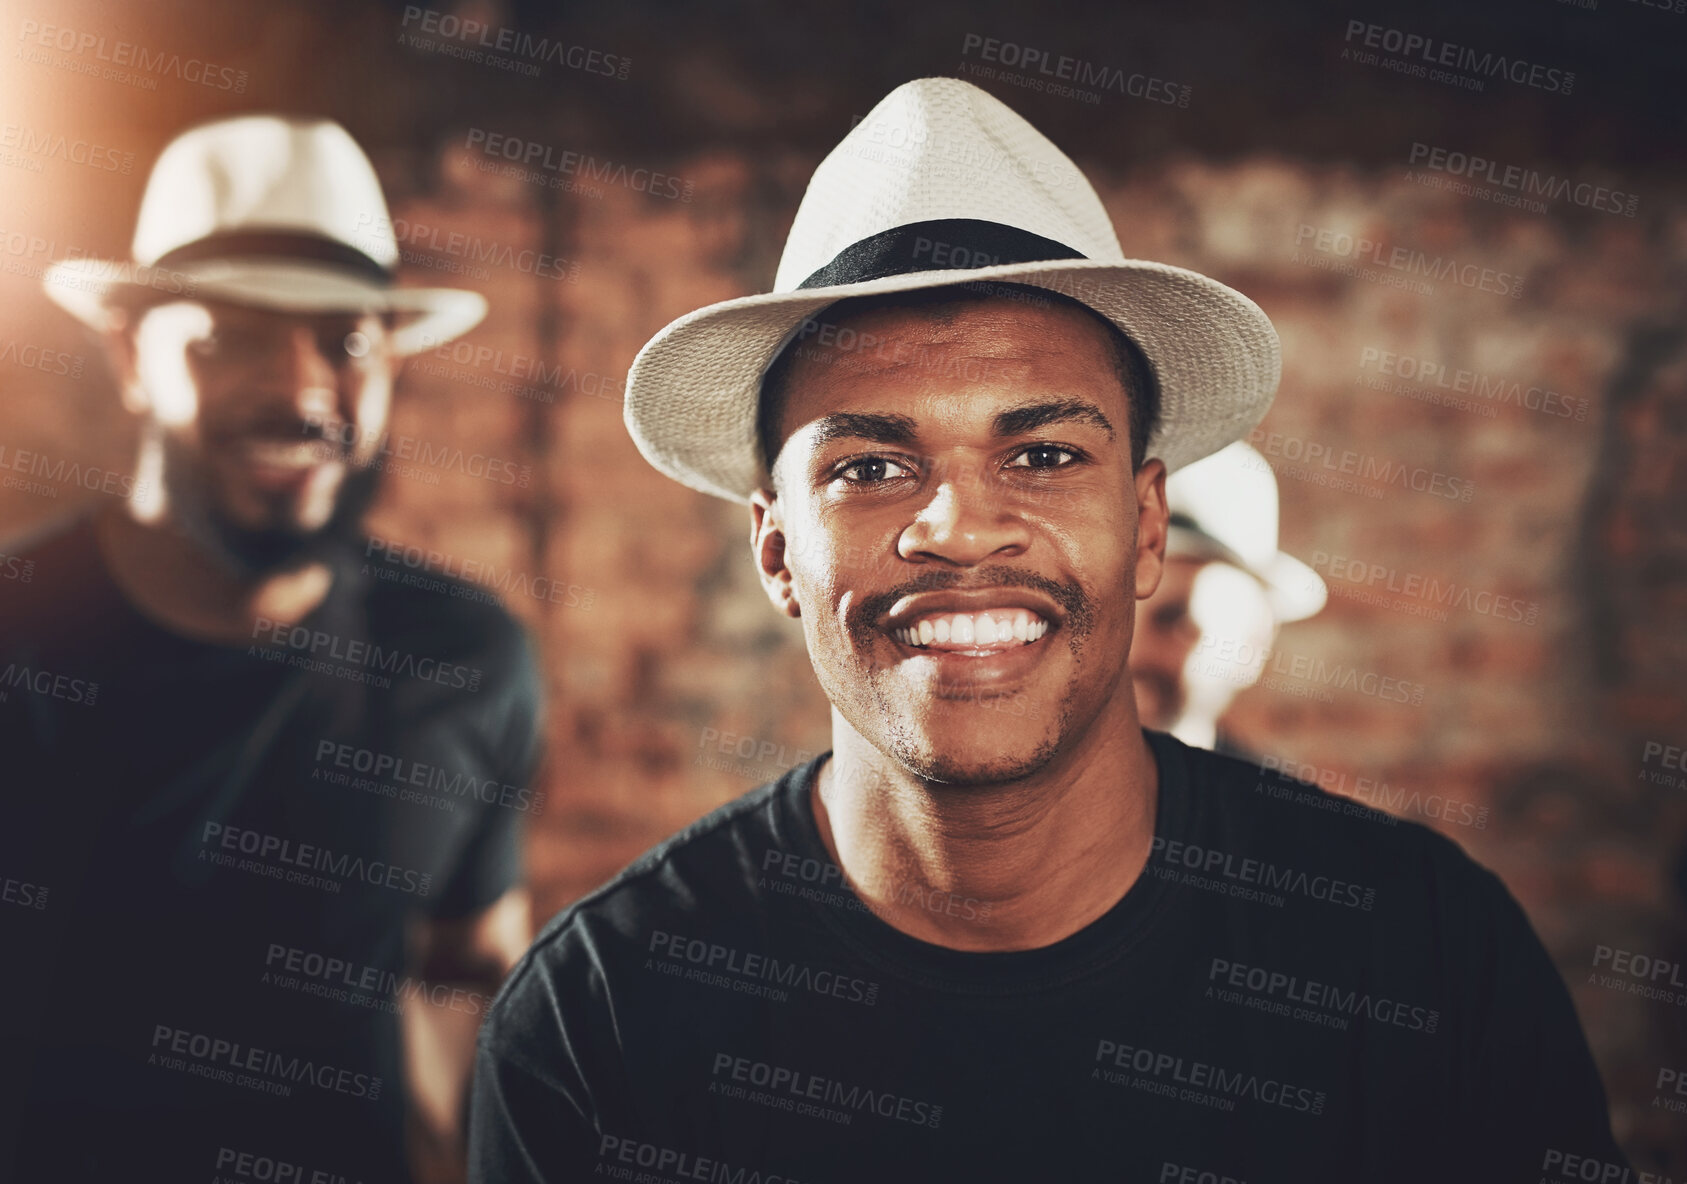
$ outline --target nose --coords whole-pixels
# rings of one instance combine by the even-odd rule
[[[1031,544],[1031,529],[1006,498],[982,480],[959,472],[935,485],[899,538],[898,551],[903,559],[913,562],[930,562],[960,567],[973,566],[993,557],[1014,557],[1024,554]]]
[[[316,335],[308,325],[290,325],[274,339],[273,345],[262,362],[259,386],[265,396],[283,402],[303,420],[318,422],[349,418],[350,409],[341,406],[340,389],[337,372],[323,352]]]

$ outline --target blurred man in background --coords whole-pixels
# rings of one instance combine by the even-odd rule
[[[1240,441],[1167,477],[1166,494],[1170,517],[1164,574],[1154,594],[1140,606],[1129,662],[1142,725],[1169,733],[1188,744],[1244,757],[1248,755],[1220,730],[1221,720],[1235,697],[1262,677],[1279,625],[1314,616],[1324,605],[1328,592],[1321,577],[1306,564],[1278,550],[1279,497],[1275,478],[1266,460],[1248,444]]]
[[[76,259],[48,272],[48,295],[103,337],[128,410],[140,420],[137,465],[121,499],[6,547],[34,566],[32,581],[6,583],[0,611],[0,749],[8,763],[0,826],[4,874],[33,886],[41,907],[5,914],[5,1113],[18,1118],[16,1180],[407,1179],[406,1123],[417,1147],[454,1140],[479,1013],[530,936],[518,847],[540,749],[540,683],[524,631],[480,589],[446,578],[406,583],[371,556],[359,526],[385,467],[394,382],[405,356],[469,330],[486,312],[478,293],[396,288],[398,253],[374,168],[339,124],[256,115],[216,121],[185,132],[165,149],[147,183],[129,263]]]

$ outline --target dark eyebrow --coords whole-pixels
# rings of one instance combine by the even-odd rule
[[[1105,430],[1110,440],[1117,437],[1114,427],[1098,406],[1082,400],[1063,400],[1028,404],[998,413],[993,422],[993,432],[998,437],[1010,437],[1026,435],[1050,424],[1068,421],[1087,421]]]
[[[916,423],[908,416],[893,414],[851,413],[836,413],[824,417],[817,422],[814,439],[815,446],[821,446],[841,438],[859,438],[882,444],[909,446],[916,441]]]

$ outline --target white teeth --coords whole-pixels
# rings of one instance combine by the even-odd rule
[[[304,467],[320,463],[328,459],[328,448],[317,441],[295,442],[265,442],[249,442],[244,449],[245,455],[253,461],[263,464],[281,466]]]
[[[934,643],[987,647],[1014,641],[1027,645],[1047,634],[1049,622],[1026,609],[998,609],[977,613],[942,613],[929,615],[910,625],[900,627],[893,632],[899,641],[914,647],[930,646]]]

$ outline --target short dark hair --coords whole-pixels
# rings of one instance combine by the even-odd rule
[[[1115,374],[1127,397],[1129,433],[1133,471],[1140,468],[1146,458],[1147,443],[1160,423],[1160,391],[1152,365],[1134,340],[1110,320],[1083,303],[1057,292],[1028,285],[992,282],[942,286],[888,294],[850,297],[837,301],[806,320],[805,325],[836,323],[848,317],[883,308],[921,310],[941,322],[953,319],[946,306],[992,299],[1010,299],[1044,306],[1063,305],[1080,310],[1104,327],[1113,349]],[[765,371],[761,384],[757,413],[757,435],[763,461],[770,475],[783,443],[778,434],[780,417],[785,403],[790,369],[798,355],[796,348],[809,334],[802,333],[789,340]]]

